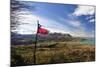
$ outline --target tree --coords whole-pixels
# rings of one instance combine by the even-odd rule
[[[11,32],[15,31],[18,26],[20,25],[20,19],[24,18],[20,15],[24,14],[28,14],[26,13],[20,13],[21,11],[25,11],[23,12],[33,10],[35,9],[35,7],[28,4],[26,4],[28,3],[24,1],[12,0],[11,1]],[[17,33],[17,32],[16,31],[16,33]]]

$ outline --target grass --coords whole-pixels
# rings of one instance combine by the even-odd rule
[[[95,46],[91,45],[93,46],[89,45],[82,45],[78,42],[55,42],[47,43],[49,42],[45,42],[43,43],[38,43],[36,53],[36,64],[47,64],[62,63],[67,63],[78,62],[82,62],[95,61]],[[34,45],[33,47],[34,43],[33,45],[28,45],[26,46],[22,45],[14,46],[10,47],[12,48],[11,52],[12,50],[11,57],[11,62],[12,66],[16,66],[29,65],[34,64],[34,57],[33,59],[34,53],[33,54],[34,49]]]

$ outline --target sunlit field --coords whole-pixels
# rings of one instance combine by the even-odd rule
[[[78,62],[82,62],[95,61],[95,46],[91,45],[87,45],[83,44],[85,45],[78,43],[80,42],[49,42],[51,43],[47,42],[43,42],[45,43],[38,43],[38,45],[36,51],[36,64],[49,64],[53,63],[51,64],[59,63],[63,63],[67,62],[65,63]],[[29,65],[34,64],[34,57],[33,59],[34,55],[34,44],[30,44],[32,45],[24,45],[26,46],[22,45],[12,46],[11,49],[12,47],[11,54],[11,58],[12,56],[11,61],[12,65],[20,66],[23,65]]]

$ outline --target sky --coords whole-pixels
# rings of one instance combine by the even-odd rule
[[[95,27],[95,6],[85,5],[70,4],[66,4],[50,3],[42,2],[26,1],[19,1],[22,3],[26,6],[28,6],[28,8],[26,9],[22,9],[19,13],[19,11],[17,12],[16,10],[16,15],[19,15],[20,16],[19,21],[20,25],[16,28],[15,32],[16,31],[20,34],[35,34],[37,29],[37,20],[39,20],[39,22],[42,26],[44,28],[50,31],[50,33],[54,33],[54,32],[67,34],[71,34],[72,36],[85,37],[94,37]]]

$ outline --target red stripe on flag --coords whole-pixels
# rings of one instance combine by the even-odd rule
[[[38,33],[43,34],[48,34],[50,32],[48,30],[40,27],[39,26]]]

